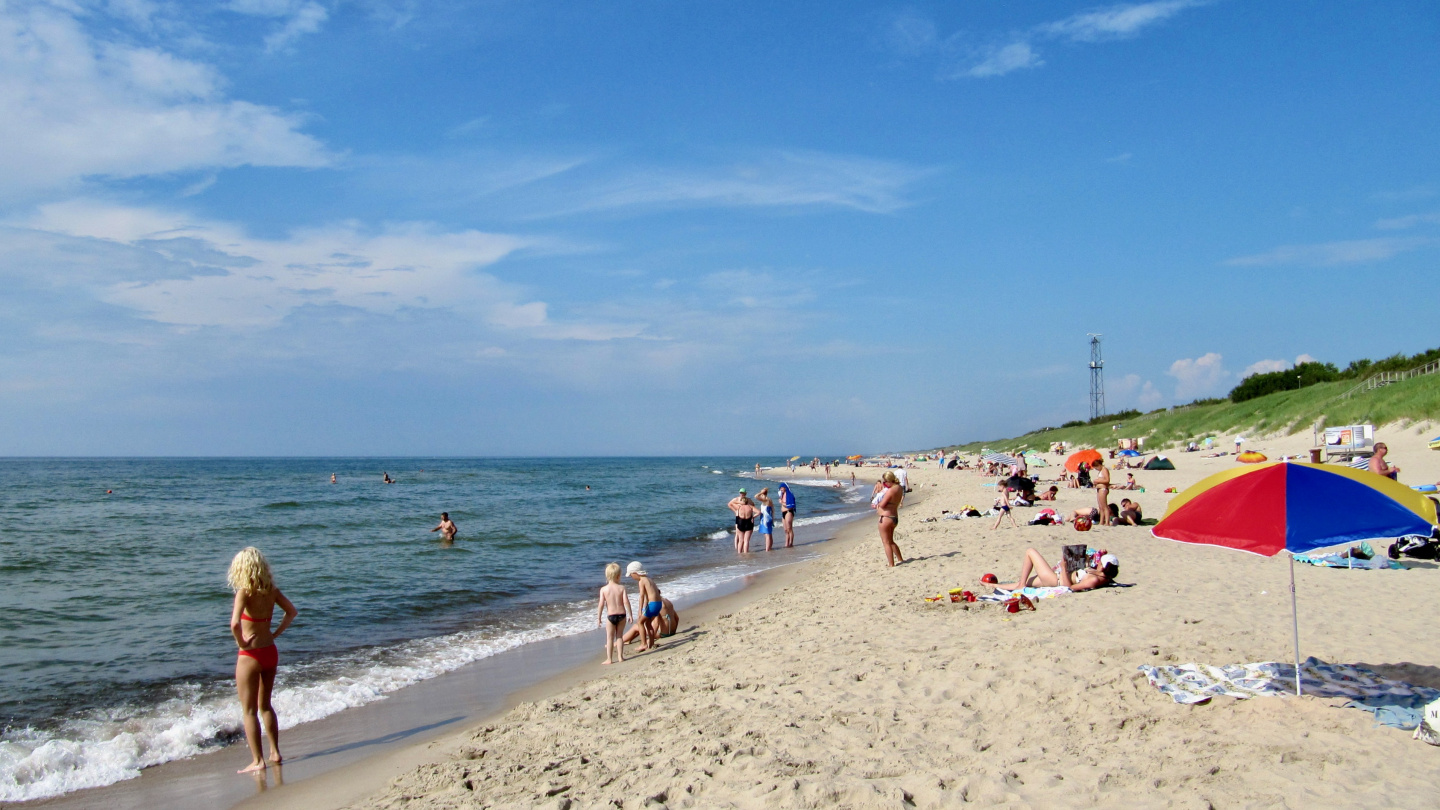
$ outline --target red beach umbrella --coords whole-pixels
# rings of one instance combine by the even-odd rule
[[[1078,472],[1081,466],[1087,466],[1097,460],[1102,460],[1103,456],[1098,450],[1092,449],[1086,449],[1078,452],[1070,456],[1065,463],[1065,468],[1071,472]]]
[[[1206,478],[1173,497],[1162,520],[1151,530],[1155,537],[1180,542],[1218,546],[1269,557],[1288,551],[1290,558],[1292,616],[1296,661],[1296,690],[1300,695],[1300,660],[1294,578],[1294,555],[1332,546],[1417,534],[1429,535],[1438,518],[1434,502],[1394,480],[1362,470],[1331,464],[1272,462],[1233,468]]]

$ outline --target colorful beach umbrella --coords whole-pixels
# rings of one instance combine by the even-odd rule
[[[1268,459],[1264,454],[1254,451],[1247,451],[1239,454],[1236,458],[1238,462],[1250,464],[1266,462]]]
[[[1104,459],[1099,451],[1094,449],[1086,449],[1073,454],[1065,461],[1065,468],[1071,472],[1078,472],[1081,466],[1087,466],[1098,460]]]
[[[1151,531],[1155,537],[1180,542],[1219,546],[1269,557],[1289,551],[1297,695],[1300,691],[1300,660],[1294,578],[1294,555],[1332,546],[1418,534],[1429,536],[1437,519],[1435,503],[1393,479],[1340,465],[1284,462],[1273,462],[1231,469],[1205,478],[1172,498],[1165,515]]]
[[[1138,457],[1143,455],[1137,451],[1129,449],[1126,449],[1119,451],[1118,455],[1128,457]]]
[[[802,457],[797,455],[790,458],[789,461],[795,461],[800,459]]]

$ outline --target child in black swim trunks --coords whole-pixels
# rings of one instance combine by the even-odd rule
[[[597,622],[604,626],[606,634],[606,659],[603,664],[612,664],[612,650],[619,662],[624,662],[622,635],[622,630],[631,613],[631,608],[625,588],[620,582],[621,569],[617,562],[606,565],[605,574],[608,583],[600,589]]]

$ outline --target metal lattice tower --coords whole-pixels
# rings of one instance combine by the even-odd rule
[[[1103,377],[1103,362],[1101,350],[1101,334],[1089,333],[1091,350],[1090,369],[1090,418],[1094,419],[1105,414],[1106,410]]]

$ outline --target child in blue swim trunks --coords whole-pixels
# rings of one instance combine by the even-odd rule
[[[645,652],[654,647],[663,630],[663,621],[661,617],[663,606],[661,594],[657,584],[648,575],[639,561],[632,561],[627,567],[626,575],[637,582],[641,615],[636,621],[641,631],[641,645],[636,652]]]

